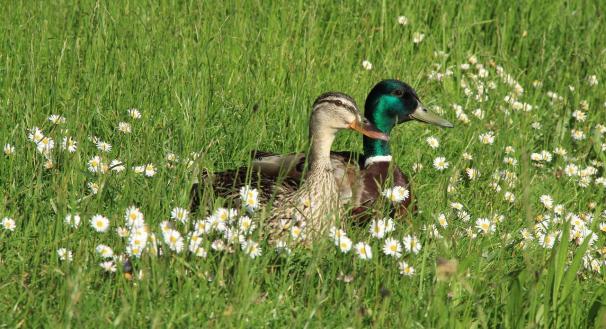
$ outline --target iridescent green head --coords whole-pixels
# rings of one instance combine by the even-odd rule
[[[451,128],[453,125],[424,107],[415,90],[407,84],[398,80],[383,80],[374,86],[367,97],[365,105],[365,117],[380,130],[388,135],[396,124],[402,123],[407,121],[414,120],[437,125],[443,127]],[[380,141],[365,137],[364,140],[364,149],[366,157],[388,155],[390,155],[389,144],[385,141]]]

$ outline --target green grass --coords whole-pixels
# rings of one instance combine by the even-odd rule
[[[604,188],[594,183],[583,189],[574,178],[557,175],[570,162],[599,169],[594,179],[604,175],[603,137],[595,126],[606,123],[606,43],[605,6],[599,1],[376,1],[299,1],[291,2],[245,1],[206,2],[140,1],[14,1],[4,6],[0,21],[0,143],[15,145],[16,154],[0,157],[0,215],[16,219],[15,231],[0,230],[0,323],[5,327],[262,327],[539,328],[606,327],[605,259],[598,253],[606,238],[599,228],[605,201]],[[182,162],[172,169],[166,166],[166,154],[173,151],[181,160],[201,151],[199,165],[217,171],[245,163],[252,148],[284,153],[306,149],[308,119],[312,100],[325,91],[342,91],[354,96],[360,105],[373,84],[385,78],[400,78],[415,87],[426,105],[443,107],[445,118],[456,123],[455,129],[443,130],[418,123],[407,123],[394,129],[392,148],[396,162],[410,174],[420,213],[408,220],[399,218],[395,238],[414,233],[424,243],[420,254],[403,256],[417,270],[413,277],[399,275],[397,261],[380,253],[381,241],[369,237],[365,228],[347,228],[354,241],[370,241],[375,256],[369,261],[359,260],[353,253],[342,254],[326,239],[309,250],[296,250],[290,257],[278,256],[263,242],[263,256],[252,260],[240,251],[231,254],[209,251],[208,259],[167,251],[157,258],[146,254],[133,265],[144,273],[142,280],[126,281],[120,273],[106,275],[98,265],[97,244],[109,244],[117,254],[125,252],[125,241],[114,234],[128,206],[137,205],[160,240],[158,223],[169,218],[172,207],[187,206],[193,171]],[[538,200],[548,193],[569,212],[593,214],[594,222],[586,224],[600,236],[592,247],[563,239],[551,249],[541,248],[535,238],[522,250],[520,229],[534,226],[536,216],[549,213]],[[489,99],[481,104],[465,94],[459,83],[469,73],[458,68],[473,54],[487,68],[497,89],[486,89]],[[59,145],[66,133],[80,142],[76,154],[54,150],[55,169],[44,169],[45,159],[27,139],[28,128],[38,126]],[[100,153],[88,139],[92,135],[111,143],[114,149],[103,158],[124,160],[130,169],[120,174],[94,175],[87,170],[87,160]],[[502,99],[512,91],[496,74],[491,62],[502,67],[525,88],[518,100],[534,105],[531,112],[514,111]],[[465,233],[480,217],[491,218],[497,214],[505,215],[493,234],[472,239]],[[542,168],[533,165],[530,154],[563,146],[572,160],[557,156]],[[361,151],[360,136],[343,131],[333,148]],[[437,280],[437,258],[458,260],[457,272],[442,280]],[[97,213],[110,217],[111,231],[104,234],[93,232],[88,220]],[[498,194],[490,185],[495,171],[507,169],[519,178],[512,186],[501,180]],[[423,226],[436,223],[439,212],[448,215],[449,227],[438,228],[443,238],[431,238]],[[134,173],[129,167],[154,162],[159,172],[150,179]],[[454,74],[440,82],[427,79],[436,62]],[[472,217],[467,223],[457,219],[449,205],[460,201]],[[584,268],[581,257],[587,254],[602,262],[600,273]],[[571,115],[585,99],[589,105],[586,122],[576,122]],[[82,226],[70,229],[62,220],[69,213],[81,213]],[[431,167],[435,156],[445,156],[451,167],[440,173]],[[452,104],[462,105],[471,122],[465,125],[456,119]],[[497,135],[493,145],[481,145],[477,135],[492,130]],[[507,145],[514,146],[515,168],[502,163]],[[73,263],[58,260],[57,248],[73,250]],[[468,166],[478,169],[482,176],[472,181],[461,178]],[[132,122],[132,134],[117,134],[118,121]],[[56,127],[46,119],[51,114],[62,114],[68,121]],[[587,139],[576,142],[570,138],[572,128],[584,130]],[[429,135],[438,137],[441,145],[434,151],[424,142]],[[565,100],[552,105],[546,91],[558,92]],[[128,119],[128,108],[141,109],[142,120]],[[102,187],[96,196],[90,193],[87,182],[98,182]],[[450,177],[460,177],[455,192],[447,193]],[[411,41],[416,31],[427,35],[419,45]],[[586,79],[596,74],[600,84],[591,88]],[[515,193],[515,203],[505,202],[504,191]],[[478,107],[486,113],[481,121],[471,114]],[[398,25],[398,15],[408,16],[409,26]],[[422,162],[424,169],[413,175],[411,165]],[[366,72],[360,63],[367,58],[374,68]],[[434,56],[435,50],[449,53],[447,58]],[[544,82],[542,88],[533,88],[534,79]],[[464,151],[473,155],[473,161],[463,160]],[[531,127],[533,121],[542,123],[540,131]],[[560,225],[566,237],[570,225]]]

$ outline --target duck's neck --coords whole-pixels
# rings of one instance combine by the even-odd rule
[[[333,141],[334,141],[336,132],[329,130],[317,130],[311,132],[310,159],[310,172],[325,171],[331,171],[332,167],[330,157],[330,153]]]
[[[390,133],[395,124],[395,119],[391,118],[384,113],[386,110],[379,104],[374,108],[368,108],[371,106],[366,106],[365,113],[368,114],[366,118],[377,127],[380,131],[389,136]],[[363,140],[364,154],[367,159],[373,157],[386,157],[391,155],[390,146],[388,141],[373,139],[364,135]]]

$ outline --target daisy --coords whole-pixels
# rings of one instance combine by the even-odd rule
[[[65,248],[59,248],[57,251],[57,253],[59,260],[64,261],[71,262],[73,259],[73,252]]]
[[[346,236],[346,232],[345,231],[334,226],[330,228],[329,233],[330,238],[334,241],[335,245],[338,245],[338,242],[341,238]]]
[[[106,153],[110,152],[112,148],[111,144],[107,143],[108,142],[99,141],[96,145],[98,150],[99,150]]]
[[[199,247],[202,241],[202,237],[194,232],[195,233],[191,234],[189,241],[190,241],[189,246],[189,251],[193,253],[197,252],[196,251]]]
[[[408,25],[409,21],[407,17],[405,16],[399,16],[397,19],[398,24],[399,24],[403,26],[404,26]]]
[[[539,243],[543,248],[550,249],[554,246],[555,241],[555,237],[553,233],[547,234],[537,233],[538,237]]]
[[[198,257],[202,258],[206,258],[208,254],[205,248],[201,247],[197,247],[195,251],[192,252]]]
[[[516,199],[514,194],[511,192],[508,191],[504,193],[504,197],[506,201],[510,203],[514,203]]]
[[[416,236],[406,235],[403,239],[403,244],[405,249],[408,253],[412,253],[417,254],[419,253],[422,247],[417,237]]]
[[[250,234],[256,227],[256,225],[249,216],[241,216],[238,222],[238,226],[240,231],[245,234]]]
[[[261,255],[262,254],[262,250],[258,243],[254,241],[250,240],[246,240],[242,245],[242,250],[253,259]]]
[[[433,165],[436,170],[441,171],[442,171],[448,168],[449,164],[446,160],[446,158],[444,157],[436,157],[433,162]]]
[[[549,195],[541,195],[540,197],[540,201],[543,205],[544,207],[548,209],[552,209],[553,205],[553,200],[551,196]]]
[[[438,139],[436,137],[432,136],[426,139],[427,144],[433,149],[437,149],[438,148],[440,144]]]
[[[89,160],[88,163],[88,170],[93,173],[95,173],[99,172],[102,165],[101,159],[99,156],[95,156]]]
[[[8,217],[4,217],[2,220],[1,224],[5,230],[12,231],[14,231],[16,227],[16,223],[15,222],[12,218]]]
[[[97,214],[92,217],[90,223],[94,230],[100,233],[104,233],[105,232],[109,229],[110,223],[109,224],[109,219],[105,217],[102,215]]]
[[[54,147],[54,140],[51,138],[47,137],[43,137],[37,144],[37,150],[41,153],[45,154],[49,154],[51,152]]]
[[[363,260],[368,260],[372,259],[372,250],[370,246],[366,243],[362,242],[358,242],[354,247],[359,258]]]
[[[306,237],[305,236],[301,227],[295,225],[291,227],[290,232],[291,238],[294,240],[302,240]]]
[[[451,205],[451,208],[458,210],[462,210],[464,206],[462,206],[464,205],[458,202],[451,202],[450,207]]]
[[[144,217],[142,212],[137,207],[133,206],[130,207],[125,210],[125,220],[126,226],[132,229],[135,228],[140,228],[144,226]]]
[[[139,174],[143,174],[145,171],[145,166],[135,166],[131,169],[135,172],[133,173]]]
[[[362,63],[362,67],[366,70],[372,70],[373,66],[371,62],[367,60],[363,60]]]
[[[257,189],[252,189],[248,186],[245,186],[240,189],[240,197],[242,201],[243,201],[245,206],[248,210],[252,211],[258,208],[259,206],[258,193]]]
[[[391,218],[386,218],[384,219],[385,223],[385,233],[390,233],[395,231],[395,224],[393,219]]]
[[[118,131],[125,134],[131,133],[132,129],[130,124],[126,122],[119,122],[118,125]]]
[[[407,262],[403,261],[398,262],[399,266],[400,274],[408,276],[410,276],[414,275],[415,271],[414,267],[410,266]]]
[[[182,237],[180,233],[177,231],[173,229],[169,229],[164,232],[163,231],[164,242],[168,245],[170,249],[178,253],[179,253],[183,250],[184,246],[184,242]]]
[[[61,146],[62,146],[62,149],[66,150],[70,153],[72,153],[76,152],[77,148],[77,143],[72,137],[68,136],[67,136],[63,138]]]
[[[400,242],[392,238],[387,238],[384,243],[383,250],[384,254],[397,258],[401,257],[402,246],[401,246]]]
[[[572,129],[571,131],[571,135],[572,139],[578,141],[583,140],[586,138],[585,134],[582,130]]]
[[[28,134],[28,139],[36,143],[40,142],[44,137],[43,133],[42,132],[38,127],[35,127],[29,130],[31,131]]]
[[[447,228],[448,227],[448,223],[446,217],[443,213],[440,213],[437,218],[438,222],[443,228]]]
[[[88,182],[87,185],[92,194],[95,195],[97,194],[99,190],[99,186],[98,183],[94,182]]]
[[[116,233],[119,237],[124,238],[129,236],[130,235],[130,231],[127,228],[123,227],[117,227],[116,229]]]
[[[14,154],[15,152],[15,147],[10,144],[5,144],[3,148],[3,151],[6,156],[10,156]]]
[[[69,214],[68,213],[65,217],[65,223],[73,228],[78,228],[80,224],[81,219],[79,214],[73,214],[75,215]]]
[[[53,114],[48,117],[48,119],[49,121],[56,125],[61,124],[66,122],[66,119],[62,116],[55,114]]]
[[[413,35],[413,43],[417,44],[421,43],[424,39],[425,38],[425,34],[418,32],[414,32]]]
[[[491,131],[486,132],[488,133],[481,134],[479,135],[479,139],[482,144],[492,145],[494,142],[495,137],[493,132]]]
[[[184,224],[188,222],[189,217],[189,211],[183,208],[177,207],[171,210],[171,218],[180,222]]]
[[[378,239],[382,239],[385,235],[385,229],[386,227],[384,219],[376,220],[373,219],[370,226],[369,230],[372,237],[374,237]]]
[[[141,118],[141,114],[139,110],[135,108],[133,108],[128,110],[127,111],[129,116],[134,119],[139,119]]]
[[[113,251],[109,246],[102,244],[98,244],[95,250],[102,258],[112,258],[114,255]]]
[[[587,117],[586,113],[580,110],[575,110],[572,114],[573,118],[575,118],[575,120],[579,122],[583,122],[585,121]]]
[[[342,253],[347,253],[351,250],[352,246],[352,241],[346,236],[341,236],[335,241],[339,249]]]
[[[409,190],[402,186],[396,186],[394,187],[385,189],[381,194],[394,203],[403,201],[409,197]]]
[[[591,75],[587,77],[587,81],[589,85],[590,86],[594,86],[598,85],[599,82],[597,76],[595,75]]]
[[[112,261],[107,261],[99,263],[99,266],[106,272],[111,273],[115,273],[117,270],[117,268],[114,262]]]
[[[111,161],[109,166],[110,170],[115,171],[113,172],[119,173],[125,170],[126,169],[122,161],[115,159]]]
[[[466,168],[465,170],[467,177],[468,175],[469,180],[473,180],[477,179],[480,175],[479,171],[477,169],[473,168]]]
[[[496,228],[495,225],[486,218],[478,218],[476,221],[476,227],[479,231],[480,232],[487,235],[488,234],[494,232]]]
[[[420,163],[413,163],[412,168],[413,172],[418,173],[423,169],[423,165]]]
[[[146,165],[145,164],[144,171],[145,176],[149,177],[153,177],[156,173],[156,170],[153,164],[152,165],[151,163]]]

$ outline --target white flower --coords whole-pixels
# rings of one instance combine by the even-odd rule
[[[541,195],[540,197],[540,201],[543,205],[544,207],[548,209],[552,209],[553,205],[553,200],[551,196],[549,195]]]
[[[43,137],[40,141],[37,142],[37,150],[41,153],[47,155],[51,152],[54,147],[54,140],[51,138],[47,137]]]
[[[402,186],[396,186],[392,188],[388,188],[383,191],[382,194],[384,196],[391,201],[395,203],[400,202],[407,199],[409,196],[409,190]]]
[[[70,153],[72,153],[76,152],[77,148],[77,143],[72,137],[68,136],[67,136],[63,138],[62,143],[62,148]]]
[[[129,236],[130,235],[130,231],[127,228],[123,227],[117,227],[116,229],[116,233],[119,237],[124,238]]]
[[[446,169],[449,167],[449,163],[447,162],[445,157],[436,157],[433,162],[433,165],[436,170],[441,171],[442,171]]]
[[[372,250],[370,246],[366,243],[362,242],[358,242],[354,247],[359,258],[363,260],[368,260],[372,259]]]
[[[553,247],[556,239],[555,235],[552,233],[546,234],[538,233],[538,237],[539,243],[543,248],[550,249]]]
[[[493,132],[491,131],[486,132],[488,133],[484,133],[479,135],[479,139],[482,144],[492,145],[494,142],[495,137]]]
[[[139,110],[135,108],[132,108],[127,111],[129,116],[134,119],[139,119],[141,118],[141,114]]]
[[[585,112],[584,112],[580,110],[575,110],[572,114],[572,116],[577,120],[575,121],[583,122],[585,121],[587,117]]]
[[[90,190],[93,195],[97,194],[99,190],[99,185],[95,182],[91,182],[87,183],[87,187],[88,186]]]
[[[188,222],[189,216],[189,211],[183,208],[177,207],[171,210],[171,218],[180,222],[184,224]]]
[[[443,228],[447,228],[448,227],[448,223],[445,214],[441,213],[440,213],[437,218],[439,225],[443,227]]]
[[[259,207],[258,193],[257,189],[251,188],[248,185],[243,187],[240,190],[240,197],[243,202],[245,206],[249,211],[253,211]]]
[[[413,35],[413,43],[417,44],[421,43],[424,39],[425,38],[425,34],[418,32],[414,32]]]
[[[131,133],[132,129],[130,124],[126,122],[119,122],[118,125],[118,131],[125,134]]]
[[[344,236],[339,237],[338,240],[335,241],[339,249],[342,253],[347,253],[351,250],[352,246],[352,242],[348,237],[343,235]]]
[[[392,238],[387,238],[384,243],[383,250],[384,254],[397,258],[401,257],[402,246],[401,246],[400,242]]]
[[[125,167],[122,161],[115,159],[111,161],[109,166],[110,170],[115,171],[113,172],[119,173],[125,170]]]
[[[151,163],[146,165],[145,164],[144,171],[145,176],[149,177],[153,177],[156,173],[156,170],[153,164],[152,165]]]
[[[109,224],[109,219],[105,217],[102,215],[97,214],[92,217],[90,223],[94,230],[100,233],[104,233],[105,232],[109,229],[110,223]]]
[[[403,261],[400,261],[399,264],[400,273],[403,275],[410,276],[414,275],[415,271],[414,267],[410,266],[407,262]]]
[[[571,131],[571,135],[572,139],[573,139],[577,141],[583,140],[586,138],[585,134],[582,130],[572,129]]]
[[[479,231],[480,232],[484,234],[488,234],[494,232],[496,228],[494,224],[490,222],[491,221],[486,218],[478,218],[476,221],[476,227]]]
[[[101,171],[102,165],[102,161],[100,157],[99,156],[95,156],[89,160],[88,163],[88,170],[93,173],[96,173]]]
[[[28,134],[28,139],[33,142],[37,143],[41,141],[44,137],[44,136],[41,130],[37,127],[33,127]]]
[[[373,66],[371,62],[367,60],[364,60],[362,63],[362,67],[366,70],[372,70]]]
[[[55,114],[53,114],[48,117],[48,119],[49,121],[56,125],[61,124],[66,122],[66,120],[63,116]]]
[[[373,219],[370,226],[369,230],[372,237],[374,237],[378,239],[382,239],[385,235],[385,229],[386,227],[385,222],[383,219],[375,220]]]
[[[142,228],[144,225],[144,217],[142,212],[137,207],[134,206],[128,207],[125,212],[125,222],[127,226],[128,227],[132,229],[135,228]]]
[[[256,227],[256,225],[249,216],[241,216],[238,223],[239,229],[243,234],[249,234],[253,232]]]
[[[403,239],[403,244],[405,249],[408,253],[412,253],[417,254],[419,253],[422,247],[421,244],[416,236],[406,235]]]
[[[470,180],[473,180],[477,179],[480,175],[479,171],[477,169],[473,168],[466,168],[465,171],[467,175]]]
[[[3,151],[6,156],[10,156],[14,154],[15,152],[15,147],[10,144],[5,144],[3,148]]]
[[[590,86],[594,86],[598,85],[599,82],[597,76],[595,75],[591,75],[587,77],[587,81],[589,85]]]
[[[107,261],[99,263],[99,266],[106,272],[113,273],[117,271],[117,268],[114,262],[112,261]]]
[[[242,244],[242,248],[243,252],[253,259],[261,255],[262,254],[262,250],[258,243],[249,239]]]
[[[345,231],[334,226],[330,228],[329,233],[330,238],[332,239],[336,246],[337,245],[338,247],[338,242],[341,237],[345,237],[346,236],[346,232]]]
[[[182,237],[180,233],[177,231],[173,229],[169,229],[165,231],[164,230],[163,235],[164,241],[168,246],[170,249],[178,253],[179,253],[183,250],[184,246],[184,242]]]
[[[99,244],[95,249],[98,254],[103,258],[112,258],[114,255],[113,250],[108,246],[103,244]]]
[[[397,19],[398,24],[399,24],[403,26],[404,26],[408,25],[409,21],[407,17],[405,16],[399,16]]]
[[[81,220],[80,215],[78,214],[73,214],[75,215],[69,214],[67,214],[65,218],[65,223],[70,226],[74,228],[78,228],[80,224]]]
[[[511,203],[515,202],[516,199],[514,194],[511,192],[508,191],[504,193],[504,196],[505,200]]]
[[[57,251],[58,258],[62,261],[64,261],[71,262],[73,259],[73,252],[65,248],[59,248]]]
[[[16,223],[15,223],[14,219],[13,219],[9,217],[4,217],[2,220],[1,224],[5,230],[14,231],[16,227]]]
[[[431,136],[426,139],[427,144],[433,149],[434,149],[438,148],[440,144],[438,139],[436,137],[432,136]]]
[[[104,153],[110,152],[112,148],[111,144],[108,143],[103,141],[98,141],[96,144],[97,148],[102,152],[106,152]]]

